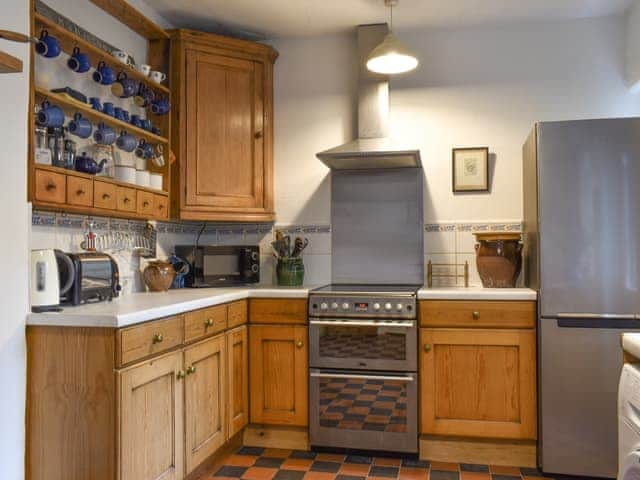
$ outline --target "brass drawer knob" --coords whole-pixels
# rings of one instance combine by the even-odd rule
[[[214,320],[211,318],[209,318],[204,322],[205,328],[212,327],[214,324]]]
[[[149,206],[149,202],[148,201],[144,201],[143,203],[143,207],[147,207]]]
[[[176,373],[176,374],[177,379],[182,379],[186,377],[185,371],[181,370]]]
[[[55,183],[51,182],[48,182],[45,188],[46,188],[47,192],[48,191],[56,190],[57,187]]]
[[[105,193],[102,195],[102,199],[105,200],[109,199],[110,197],[111,196],[107,193]]]
[[[480,312],[478,311],[473,311],[472,314],[472,316],[474,320],[478,320],[480,317]]]
[[[83,189],[79,189],[76,191],[76,195],[79,196],[81,196],[85,194],[85,191]]]
[[[157,343],[161,343],[163,340],[164,339],[162,334],[161,333],[157,333],[153,335],[152,341],[154,344]]]
[[[187,368],[186,373],[188,375],[194,374],[196,371],[196,367],[192,365]]]
[[[125,204],[126,203],[128,203],[132,200],[130,198],[126,197],[125,196],[123,200]]]
[[[432,347],[431,344],[425,344],[423,348],[426,353],[430,352]]]
[[[303,341],[299,341],[296,343],[296,347],[299,349],[303,348],[304,347],[304,343]]]

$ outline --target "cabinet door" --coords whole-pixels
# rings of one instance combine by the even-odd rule
[[[120,480],[181,480],[184,474],[183,391],[183,381],[178,374],[182,369],[183,364],[181,351],[138,365],[119,373],[119,406],[120,412],[119,433]]]
[[[232,437],[242,429],[248,422],[248,335],[246,326],[242,326],[227,332],[226,337],[227,342],[228,370],[227,378],[228,380],[228,438]]]
[[[535,330],[421,329],[421,433],[426,434],[509,439],[536,439],[536,375]]]
[[[185,382],[185,409],[186,459],[187,473],[191,472],[208,457],[218,450],[226,440],[226,380],[225,335],[220,335],[188,347],[184,352],[186,377]]]
[[[264,74],[263,63],[224,56],[188,49],[186,53],[186,113],[181,128],[186,128],[186,157],[184,164],[186,178],[185,203],[187,207],[249,207],[262,208],[264,204],[264,136],[263,132]]]
[[[250,419],[252,423],[301,426],[308,426],[308,368],[307,327],[280,325],[276,326],[250,326]]]

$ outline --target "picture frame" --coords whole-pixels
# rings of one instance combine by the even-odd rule
[[[475,192],[489,192],[489,147],[470,147],[468,148],[452,148],[452,189],[454,193]]]

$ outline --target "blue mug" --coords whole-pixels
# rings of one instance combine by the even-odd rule
[[[142,120],[140,116],[140,115],[135,114],[131,116],[131,118],[130,123],[136,127],[141,128],[142,128]]]
[[[84,53],[81,53],[79,47],[74,47],[72,55],[68,60],[67,64],[69,68],[77,73],[83,73],[88,71],[91,67],[91,63],[88,55]]]
[[[152,131],[152,124],[151,120],[147,119],[143,119],[141,122],[141,125],[143,129],[148,131]]]
[[[100,98],[96,97],[91,97],[89,100],[91,105],[93,109],[100,112],[102,111],[102,107],[101,103]]]
[[[131,152],[136,149],[138,143],[135,137],[129,134],[125,131],[122,131],[120,136],[116,139],[116,146],[120,149],[127,152]]]
[[[148,107],[153,102],[155,98],[155,94],[152,89],[149,88],[141,81],[138,92],[134,99],[135,104],[140,107]]]
[[[42,102],[42,106],[41,110],[37,113],[37,123],[42,126],[53,127],[62,127],[64,124],[65,118],[63,110],[59,107],[54,105],[51,105],[49,101],[46,100]]]
[[[99,123],[98,127],[94,133],[93,138],[96,143],[104,145],[112,145],[116,140],[117,135],[114,129],[110,127],[105,125],[104,123]]]
[[[156,126],[152,126],[151,131],[153,133],[156,135],[161,135],[161,130],[160,128]]]
[[[153,101],[151,105],[151,110],[153,114],[160,115],[164,115],[170,112],[170,101],[166,98],[160,98]]]
[[[91,122],[87,119],[82,117],[81,113],[77,112],[74,116],[73,120],[69,122],[68,127],[68,131],[72,134],[84,139],[88,138],[91,134],[93,129]]]
[[[122,72],[119,72],[116,80],[112,85],[112,92],[116,97],[123,98],[128,98],[133,96],[138,90],[138,83],[134,79],[128,78],[126,73]]]
[[[110,67],[106,65],[104,61],[100,61],[98,65],[93,73],[92,77],[95,82],[104,85],[110,85],[114,83],[115,77],[114,71]]]
[[[116,119],[123,121],[124,121],[124,110],[120,107],[115,107],[114,111],[114,115]]]
[[[105,102],[102,108],[102,112],[110,116],[115,116],[115,111],[114,104],[110,102]]]
[[[130,122],[130,115],[128,110],[122,109],[122,113],[123,121],[128,122],[126,123]]]
[[[42,30],[39,41],[36,45],[35,49],[37,53],[47,58],[53,58],[58,56],[61,52],[61,47],[59,41],[54,37],[48,34],[48,30]]]
[[[135,151],[135,155],[140,158],[148,159],[152,157],[154,148],[152,144],[148,143],[143,139],[139,144]]]

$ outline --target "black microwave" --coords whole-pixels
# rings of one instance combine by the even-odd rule
[[[258,283],[260,279],[260,254],[258,246],[193,246],[177,245],[174,253],[189,264],[190,268],[189,272],[185,277],[185,286],[195,288],[228,286]]]

